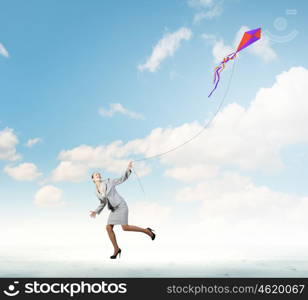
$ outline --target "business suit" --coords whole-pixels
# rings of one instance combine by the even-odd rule
[[[114,210],[115,211],[111,211],[108,219],[107,224],[128,224],[128,207],[126,202],[119,194],[116,189],[116,185],[120,184],[127,180],[131,173],[131,169],[127,169],[124,175],[119,178],[113,179],[108,178],[108,179],[102,181],[100,187],[100,192],[96,191],[97,196],[100,201],[100,204],[95,211],[99,215],[109,201]]]

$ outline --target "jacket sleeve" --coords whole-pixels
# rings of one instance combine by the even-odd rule
[[[100,200],[101,202],[97,208],[96,208],[95,212],[99,215],[106,205],[106,200]]]
[[[116,185],[123,183],[126,179],[127,180],[132,171],[129,169],[127,169],[124,175],[118,178],[114,179],[113,180],[113,184]]]

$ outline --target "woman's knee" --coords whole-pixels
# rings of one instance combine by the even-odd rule
[[[129,225],[125,224],[126,225],[121,225],[123,230],[126,231],[129,229]]]
[[[113,231],[113,225],[109,224],[106,225],[106,230],[109,231]]]

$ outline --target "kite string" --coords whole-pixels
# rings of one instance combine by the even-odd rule
[[[227,95],[229,91],[231,82],[233,77],[235,66],[236,61],[234,59],[230,76],[228,82],[227,87],[218,107],[218,108],[215,113],[212,117],[203,127],[198,133],[183,143],[167,151],[151,156],[146,158],[134,160],[131,162],[137,162],[146,160],[165,155],[166,154],[176,150],[177,149],[183,146],[191,141],[201,134],[213,121],[221,109]],[[146,194],[141,182],[141,181],[134,168],[132,168],[137,178],[139,184],[143,192],[144,196],[145,199],[146,195]]]
[[[155,155],[140,159],[133,160],[132,162],[136,162],[143,161],[151,159],[162,156],[169,153],[174,151],[188,143],[193,140],[201,134],[204,130],[210,126],[210,125],[214,120],[217,115],[221,109],[222,106],[229,91],[231,81],[233,77],[235,66],[235,62],[237,61],[234,61],[233,64],[227,87],[218,107],[216,111],[212,117],[203,127],[199,132],[190,138],[186,141],[179,145],[166,151]]]
[[[146,194],[141,182],[141,181],[134,168],[132,168],[132,169],[136,176],[139,184],[143,192],[144,196],[144,198],[146,198]]]

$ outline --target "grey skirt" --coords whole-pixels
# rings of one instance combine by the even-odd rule
[[[113,212],[111,211],[109,216],[108,219],[107,224],[112,224],[114,225],[119,224],[124,225],[128,224],[128,207],[125,201],[123,201],[117,206]]]

